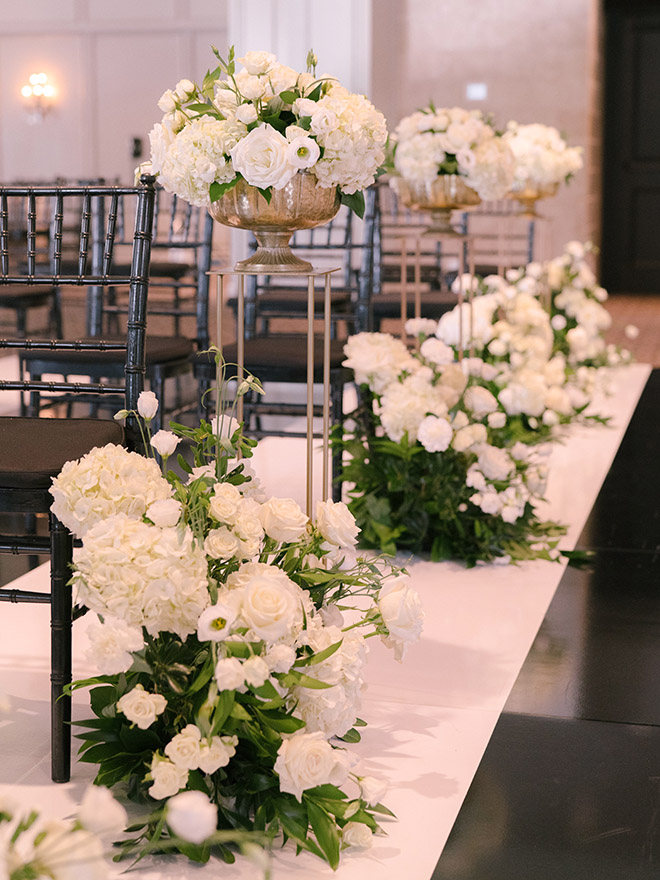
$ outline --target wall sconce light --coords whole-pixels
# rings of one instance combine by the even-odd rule
[[[34,73],[29,76],[29,82],[21,88],[21,93],[26,101],[26,105],[28,112],[28,122],[32,124],[42,122],[45,116],[52,107],[56,91],[53,85],[48,82],[47,74],[43,73]]]

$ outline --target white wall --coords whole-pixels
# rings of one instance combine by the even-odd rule
[[[72,179],[101,176],[130,183],[137,160],[131,157],[131,138],[142,137],[148,159],[148,132],[161,115],[156,104],[163,91],[183,76],[200,80],[207,69],[216,65],[209,45],[227,46],[227,0],[28,0],[0,4],[0,179],[5,182],[16,180],[49,180],[56,176]],[[30,73],[44,71],[59,91],[55,107],[41,124],[29,124],[20,90]]]

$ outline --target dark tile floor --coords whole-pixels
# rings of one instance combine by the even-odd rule
[[[578,545],[595,553],[590,567],[567,569],[487,749],[432,880],[581,880],[643,880],[660,877],[660,549],[660,371],[653,372]]]

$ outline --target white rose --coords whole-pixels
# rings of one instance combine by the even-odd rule
[[[178,767],[184,767],[188,769],[196,769],[199,765],[201,734],[200,730],[194,724],[188,724],[181,732],[175,735],[169,743],[165,746],[164,751],[165,755]]]
[[[365,849],[371,847],[373,840],[373,834],[369,827],[363,823],[359,822],[348,822],[343,828],[341,834],[343,843],[346,847]]]
[[[324,784],[339,786],[346,782],[350,770],[347,757],[342,751],[333,748],[326,740],[321,731],[310,733],[299,732],[284,740],[279,748],[274,770],[280,776],[280,790],[292,794],[301,802],[303,791]]]
[[[297,172],[296,166],[291,165],[288,156],[288,143],[286,138],[269,125],[265,124],[253,129],[233,147],[230,153],[235,171],[239,172],[250,185],[265,188],[272,186],[276,189],[282,189]]]
[[[214,676],[220,691],[227,690],[234,690],[240,687],[244,684],[244,676],[241,662],[236,657],[228,657],[219,659],[216,665]]]
[[[214,494],[210,497],[209,504],[209,512],[216,519],[221,522],[231,523],[238,512],[240,503],[242,499],[242,495],[236,486],[227,482],[221,482],[216,485],[214,489]]]
[[[159,430],[151,439],[151,444],[162,457],[167,458],[174,452],[179,442],[177,435],[170,431],[164,430]]]
[[[220,601],[213,605],[203,611],[198,620],[197,629],[197,636],[200,641],[221,641],[226,639],[237,616],[237,611],[228,603],[224,603]]]
[[[244,103],[237,108],[235,116],[237,120],[247,125],[249,125],[257,120],[257,111],[255,105],[252,103]]]
[[[299,505],[291,498],[271,498],[261,506],[260,513],[262,525],[267,535],[277,541],[290,543],[296,541],[305,533],[308,521],[308,517],[302,511]]]
[[[157,526],[161,528],[169,528],[173,527],[178,523],[181,513],[181,503],[173,498],[154,501],[146,510],[146,516]]]
[[[287,151],[287,158],[289,163],[294,167],[301,170],[309,168],[315,164],[319,158],[320,154],[320,148],[317,142],[313,139],[309,137],[299,137],[290,142]]]
[[[360,531],[353,516],[344,502],[335,502],[329,500],[317,502],[316,515],[316,527],[326,541],[340,547],[349,548],[357,544],[357,537]]]
[[[140,416],[147,421],[151,420],[155,416],[159,406],[157,397],[153,391],[142,391],[138,398],[137,408]]]
[[[137,684],[131,691],[123,695],[117,702],[117,709],[125,715],[131,723],[136,724],[140,729],[145,730],[155,721],[157,716],[163,712],[167,705],[167,700],[160,694],[146,692],[141,684]]]
[[[157,105],[162,112],[166,114],[175,111],[177,98],[173,91],[168,89],[162,95],[158,100]]]
[[[161,800],[176,794],[187,784],[189,772],[187,768],[177,766],[169,760],[155,753],[153,757],[150,771],[153,782],[149,789],[149,794],[155,799]]]
[[[302,598],[300,588],[290,580],[281,569],[263,564],[253,572],[245,588],[241,609],[241,615],[247,626],[260,638],[270,642],[274,642],[289,634],[294,626],[300,622],[302,617]]]
[[[269,677],[270,672],[269,667],[265,659],[259,656],[251,656],[244,661],[243,666],[244,679],[247,684],[253,687],[261,687]]]
[[[204,549],[206,554],[212,558],[217,559],[229,559],[238,553],[240,544],[239,538],[225,526],[216,529],[212,529],[208,534],[204,543]]]
[[[183,101],[191,95],[195,90],[195,85],[190,79],[182,79],[175,85],[175,94],[179,101]]]
[[[237,58],[238,63],[242,64],[250,75],[259,75],[267,72],[276,61],[276,56],[266,51],[259,51],[251,50],[246,53],[245,56]]]
[[[166,820],[169,827],[177,837],[195,844],[200,844],[213,834],[217,827],[217,806],[211,803],[207,795],[201,791],[195,790],[182,792],[171,798],[168,802],[166,810]]]
[[[424,615],[422,604],[418,594],[410,585],[407,577],[397,577],[384,584],[379,591],[378,606],[389,633],[390,640],[397,659],[402,659],[408,643],[412,643],[418,639],[422,631]]]
[[[77,820],[86,830],[99,835],[113,835],[118,834],[125,829],[128,824],[128,816],[123,806],[116,801],[112,794],[105,786],[89,785],[85,792],[79,809],[76,815]]]
[[[211,774],[215,772],[220,768],[226,766],[234,755],[238,741],[238,736],[215,736],[208,742],[202,742],[200,751],[199,768],[204,773]]]

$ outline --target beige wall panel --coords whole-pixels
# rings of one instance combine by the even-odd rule
[[[0,24],[5,25],[21,26],[54,22],[70,22],[75,20],[76,8],[76,0],[4,0],[0,4]]]
[[[177,5],[176,0],[137,0],[111,0],[107,2],[103,0],[91,0],[88,5],[90,22],[106,22],[119,23],[123,20],[139,25],[145,22],[155,22],[170,21],[176,18]]]
[[[16,180],[49,180],[57,176],[72,178],[88,175],[91,170],[88,149],[90,127],[83,110],[87,85],[78,38],[67,36],[3,36],[0,51],[0,79],[3,97],[0,106],[0,175],[5,182]],[[44,71],[57,89],[57,97],[52,111],[41,123],[29,124],[21,89],[27,81],[30,74]]]

